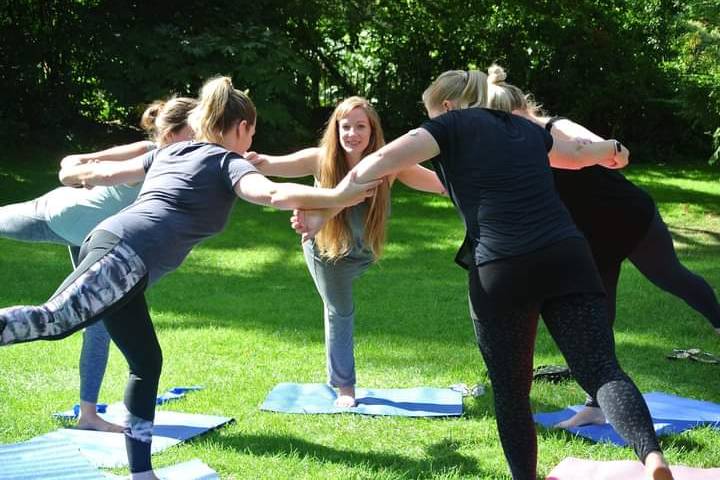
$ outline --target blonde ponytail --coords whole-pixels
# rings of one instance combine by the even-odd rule
[[[422,94],[422,100],[427,110],[440,110],[444,101],[451,101],[457,104],[459,108],[477,107],[481,107],[485,106],[487,95],[487,75],[479,70],[452,70],[441,73]]]
[[[216,143],[222,143],[224,133],[241,121],[245,120],[249,124],[254,125],[256,120],[256,110],[252,101],[245,93],[234,88],[231,79],[227,77],[216,77],[206,82],[202,87],[198,105],[191,113],[188,120],[190,127],[195,131],[196,139]]]

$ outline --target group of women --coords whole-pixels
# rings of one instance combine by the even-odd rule
[[[72,195],[103,191],[111,185],[136,185],[137,198],[97,216],[88,228],[72,227],[83,240],[76,268],[45,304],[0,309],[0,345],[64,337],[86,327],[84,345],[93,326],[103,325],[126,359],[131,370],[124,401],[129,413],[124,429],[131,474],[136,479],[155,478],[150,459],[151,433],[162,355],[144,298],[144,289],[179,266],[195,244],[222,230],[236,198],[294,211],[291,224],[303,237],[303,254],[324,305],[328,382],[339,389],[338,405],[353,406],[356,377],[353,350],[353,283],[381,254],[390,207],[390,192],[394,179],[419,190],[448,195],[465,221],[466,236],[456,260],[468,270],[470,308],[478,344],[492,383],[499,435],[513,479],[536,479],[536,439],[529,401],[535,333],[540,313],[578,382],[589,395],[588,412],[600,411],[635,450],[651,479],[673,478],[657,441],[648,411],[639,391],[617,363],[611,326],[620,263],[627,256],[657,285],[679,296],[706,317],[720,333],[720,308],[710,285],[678,263],[668,233],[650,197],[612,170],[626,165],[630,152],[616,140],[605,141],[566,119],[543,117],[518,88],[506,83],[503,70],[494,66],[489,72],[454,70],[441,74],[422,95],[430,120],[385,146],[378,114],[366,100],[354,96],[338,104],[319,146],[280,157],[249,152],[256,123],[256,110],[250,98],[223,76],[206,82],[196,105],[189,99],[183,117],[149,152],[124,150],[118,157],[107,153],[64,161],[59,178],[67,185],[97,188],[64,190],[69,204],[83,204]],[[0,225],[17,223],[14,218],[30,218],[28,229],[42,228],[46,236],[2,232],[14,238],[76,245],[53,228],[41,200],[0,209]],[[316,187],[270,181],[265,175],[291,177],[314,175]],[[619,218],[633,225],[632,238],[606,224]],[[598,421],[598,415],[586,413],[573,422]],[[97,393],[80,396],[84,403],[97,402]],[[170,102],[159,110],[155,124],[168,112]],[[434,172],[418,164],[432,159]],[[195,140],[177,142],[189,133]],[[95,423],[88,428],[115,428]]]

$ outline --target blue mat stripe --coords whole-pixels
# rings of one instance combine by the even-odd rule
[[[264,401],[260,408],[264,410],[286,413],[315,414],[353,413],[369,415],[387,415],[412,417],[441,416],[462,416],[462,394],[449,389],[423,387],[400,389],[356,389],[357,406],[352,408],[341,408],[334,405],[337,395],[331,387],[325,384],[304,384],[282,383],[275,386]]]

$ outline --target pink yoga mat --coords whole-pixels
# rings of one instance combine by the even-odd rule
[[[638,461],[594,461],[568,457],[555,467],[545,480],[646,480],[642,464]],[[720,468],[705,469],[682,466],[670,466],[675,480],[720,480]]]

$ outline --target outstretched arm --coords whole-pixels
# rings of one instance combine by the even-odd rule
[[[247,173],[236,183],[234,188],[237,195],[247,201],[258,204],[270,206],[285,210],[300,208],[307,209],[340,208],[355,204],[374,194],[374,190],[382,180],[359,183],[353,178],[348,178],[334,188],[319,188],[293,183],[283,183],[273,182],[260,173]]]
[[[81,187],[92,188],[93,186],[122,184],[139,182],[145,178],[144,159],[144,155],[129,160],[121,161],[103,161],[101,162],[93,161],[77,165],[64,167],[59,171],[59,180],[65,185],[76,187]]]
[[[121,161],[130,159],[147,153],[155,144],[150,141],[140,141],[134,143],[112,147],[101,151],[88,153],[68,155],[61,160],[61,166],[62,168],[84,164],[92,160],[103,161]]]
[[[556,140],[548,153],[551,166],[562,169],[580,169],[588,166],[599,165],[613,169],[617,169],[625,167],[629,160],[629,151],[618,142],[614,140],[610,140],[586,144],[582,144],[560,140]]]
[[[421,128],[411,130],[411,131],[394,140],[375,152],[365,157],[351,170],[357,174],[356,181],[365,182],[373,180],[408,169],[439,154],[440,150],[437,143],[430,133]]]
[[[311,175],[317,176],[318,164],[319,156],[321,152],[320,148],[314,147],[304,149],[287,155],[277,156],[267,155],[254,152],[248,152],[243,156],[257,168],[264,175],[289,178],[300,177]]]

